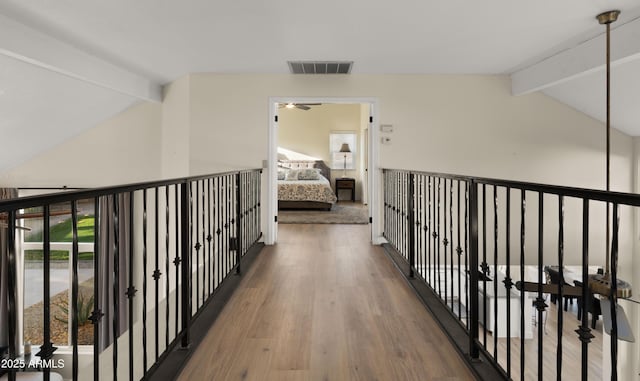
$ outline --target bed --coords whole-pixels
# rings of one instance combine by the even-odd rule
[[[330,185],[331,174],[330,169],[322,160],[311,161],[295,160],[280,160],[278,163],[278,209],[311,209],[330,210],[337,199]]]

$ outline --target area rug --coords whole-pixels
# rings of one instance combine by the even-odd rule
[[[330,211],[302,210],[278,210],[278,223],[285,224],[369,224],[368,212],[365,206],[358,204],[345,204],[335,203]]]

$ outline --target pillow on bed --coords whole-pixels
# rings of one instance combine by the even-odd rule
[[[299,170],[292,169],[292,170],[287,171],[285,175],[285,179],[283,180],[289,181],[293,181],[298,180],[298,178]]]
[[[319,180],[320,176],[319,169],[313,168],[309,168],[311,169],[303,169],[299,171],[298,176],[298,180]]]

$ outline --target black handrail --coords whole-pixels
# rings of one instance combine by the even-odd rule
[[[123,193],[145,189],[156,188],[188,182],[203,180],[213,177],[218,177],[232,175],[239,173],[250,173],[256,171],[261,171],[261,169],[247,169],[238,171],[230,171],[206,175],[201,175],[189,177],[183,177],[164,180],[125,184],[116,186],[109,186],[60,192],[46,194],[44,195],[27,196],[8,200],[0,200],[0,212],[6,212],[13,210],[37,207],[47,204],[55,204],[110,195],[118,193]],[[71,189],[80,189],[78,188],[68,188]]]
[[[383,171],[409,172],[415,175],[422,175],[437,178],[456,180],[467,182],[473,182],[477,184],[482,184],[500,187],[517,189],[548,194],[559,195],[596,201],[611,202],[615,202],[622,205],[636,206],[640,206],[640,195],[635,193],[608,191],[575,187],[544,184],[512,180],[479,177],[423,171],[417,171],[397,169],[385,169]]]

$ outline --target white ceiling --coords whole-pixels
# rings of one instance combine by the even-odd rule
[[[640,5],[637,0],[540,0],[536,1],[490,0],[481,1],[399,0],[386,2],[365,0],[310,2],[240,0],[235,1],[185,0],[113,0],[109,1],[85,0],[0,0],[0,15],[13,22],[0,22],[0,136],[10,138],[20,150],[0,150],[0,172],[96,124],[141,99],[158,101],[159,87],[190,72],[287,73],[286,60],[355,60],[352,73],[416,73],[507,74],[525,72],[556,53],[562,54],[603,33],[605,29],[595,21],[595,14],[615,8],[622,10],[621,18],[614,26],[640,22]],[[544,92],[600,120],[604,111],[602,71],[545,85]],[[628,57],[618,63],[613,73],[614,85],[621,88],[614,99],[614,126],[632,135],[640,135],[640,111],[633,110],[632,100],[640,99],[638,82],[640,63]],[[52,48],[52,38],[59,42]]]

